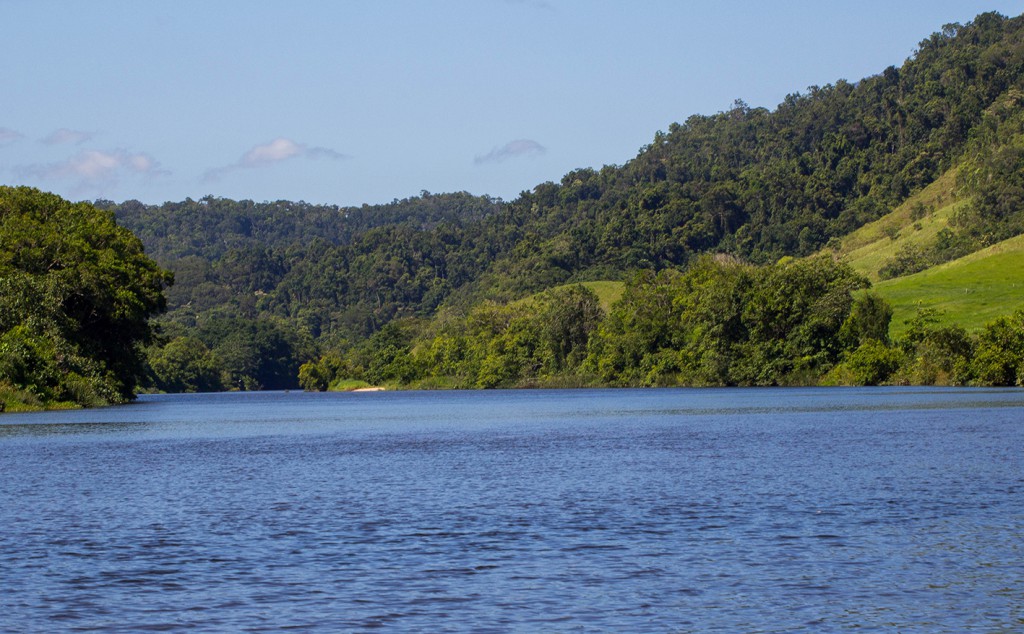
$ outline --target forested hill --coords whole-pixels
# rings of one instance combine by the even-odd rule
[[[1005,117],[1019,115],[1019,106],[993,113],[990,109],[1020,88],[1024,66],[1024,19],[985,14],[966,26],[950,25],[920,43],[917,54],[900,68],[893,67],[855,83],[845,81],[791,95],[773,111],[750,108],[738,101],[731,110],[711,116],[694,116],[656,135],[653,143],[623,167],[579,171],[566,175],[559,184],[543,184],[513,203],[516,215],[544,241],[537,250],[562,257],[583,254],[568,270],[603,264],[624,267],[681,265],[692,253],[710,250],[726,251],[762,263],[787,255],[805,255],[881,215],[961,161],[970,141]],[[1010,139],[991,138],[993,145]]]
[[[387,204],[349,208],[284,201],[258,203],[210,197],[149,207],[133,200],[117,205],[109,201],[97,201],[97,206],[113,210],[119,222],[140,236],[150,255],[175,271],[176,281],[168,296],[172,320],[192,325],[210,316],[253,316],[261,312],[299,320],[317,337],[337,324],[361,334],[371,332],[397,315],[432,311],[448,289],[467,283],[484,265],[464,253],[472,246],[465,229],[494,215],[501,206],[500,200],[461,193],[434,195],[424,191],[420,196]]]
[[[569,281],[620,278],[631,270],[682,267],[702,252],[724,252],[753,263],[770,263],[785,255],[805,256],[884,214],[953,167],[961,167],[957,194],[972,201],[947,239],[963,251],[1021,231],[1024,196],[1024,122],[1020,105],[1024,76],[1024,20],[987,13],[964,25],[948,25],[924,40],[906,63],[854,82],[844,80],[790,95],[773,111],[736,102],[731,109],[711,116],[692,116],[660,133],[626,165],[577,170],[505,202],[459,194],[430,194],[386,205],[349,209],[282,202],[258,204],[210,198],[155,206],[103,203],[145,242],[148,252],[177,275],[170,295],[172,334],[194,333],[212,350],[245,319],[306,339],[289,343],[291,351],[331,348],[373,333],[396,317],[429,316],[444,303],[468,306],[482,299],[510,299]]]

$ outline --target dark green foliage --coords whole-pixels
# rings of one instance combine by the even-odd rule
[[[575,373],[585,355],[589,339],[603,317],[596,295],[586,287],[573,285],[548,290],[525,301],[502,305],[487,302],[475,307],[463,318],[443,318],[417,344],[414,357],[418,365],[424,369],[424,376],[442,385],[487,388],[543,383],[551,378]]]
[[[848,319],[853,303],[852,293],[866,283],[846,266],[828,258],[788,261],[760,268],[725,258],[702,257],[685,271],[639,272],[605,318],[593,292],[579,285],[552,289],[524,301],[503,305],[486,302],[473,307],[465,316],[443,315],[419,335],[412,329],[395,322],[370,339],[370,344],[349,354],[353,364],[367,369],[354,377],[374,382],[410,383],[417,381],[453,387],[504,387],[520,385],[567,384],[566,377],[577,377],[573,383],[601,383],[618,385],[731,384],[775,384],[812,381],[836,363],[842,351],[839,332]],[[307,369],[313,386],[320,370]]]
[[[981,384],[1003,386],[1024,385],[1024,311],[1019,311],[1010,317],[999,318],[988,325],[979,337],[977,350],[973,360],[972,370]]]
[[[915,245],[907,245],[900,248],[895,257],[879,269],[879,278],[885,280],[912,274],[926,269],[935,264],[942,258],[936,254],[934,248],[928,251]]]
[[[966,194],[973,196],[972,204],[954,219],[960,239],[979,246],[985,246],[1024,232],[1024,109],[1024,96],[1018,84],[985,110],[981,124],[973,128],[964,166],[959,175],[959,183]]]
[[[486,388],[544,384],[556,378],[574,375],[586,354],[588,342],[604,315],[596,295],[584,286],[573,285],[546,291],[526,300],[505,305],[487,302],[478,305],[462,316],[443,314],[429,324],[413,319],[393,321],[365,341],[340,352],[303,365],[299,372],[305,389],[322,390],[340,379],[355,379],[378,385],[422,385],[428,387]]]
[[[935,311],[930,309],[919,309],[917,316],[909,322],[909,327],[902,340],[897,343],[905,355],[904,365],[901,371],[900,382],[921,385],[946,384],[961,384],[967,381],[969,374],[969,365],[973,352],[974,344],[964,329],[959,326],[938,327]]]
[[[322,359],[318,361],[309,361],[300,366],[298,375],[299,385],[304,391],[317,391],[321,392],[327,390],[334,375],[330,370],[328,365]]]
[[[850,382],[855,385],[871,386],[885,383],[902,365],[904,358],[899,349],[889,347],[881,341],[876,339],[868,339],[846,357],[845,365],[850,373]]]
[[[871,291],[858,296],[855,300],[850,314],[840,332],[840,338],[844,347],[852,347],[872,341],[877,341],[885,344],[889,344],[889,329],[893,311],[892,307],[877,293]]]
[[[492,247],[481,241],[466,242],[464,226],[481,222],[500,206],[499,200],[462,194],[435,195],[424,192],[422,196],[384,205],[343,208],[284,202],[258,203],[211,198],[149,207],[133,201],[112,207],[124,222],[146,240],[156,258],[174,269],[179,283],[170,293],[167,320],[193,327],[212,318],[256,318],[262,315],[275,315],[318,338],[334,339],[370,335],[392,319],[415,314],[430,314],[452,291],[478,275],[493,259]]]
[[[701,258],[683,274],[642,275],[632,282],[592,342],[588,362],[604,381],[628,385],[698,384],[721,385],[771,385],[813,382],[837,361],[843,349],[838,332],[847,321],[853,304],[852,292],[867,285],[853,270],[825,256],[806,260],[792,260],[765,267],[753,267],[722,259]]]
[[[597,328],[604,315],[595,292],[583,286],[576,285],[547,291],[535,298],[536,318],[541,321],[540,339],[546,351],[544,369],[547,373],[556,374],[579,365],[586,353],[589,337]]]
[[[83,203],[73,203],[35,189],[0,187],[0,380],[36,395],[44,402],[67,401],[89,406],[132,399],[134,388],[145,373],[140,347],[153,338],[148,318],[164,308],[163,290],[173,278],[144,255],[142,245],[130,232],[116,225],[113,214]]]
[[[174,338],[164,346],[151,348],[148,360],[152,376],[153,386],[162,391],[173,393],[222,391],[225,387],[223,381],[221,364],[202,341],[192,336]]]
[[[959,385],[967,383],[971,377],[971,360],[974,353],[974,342],[964,329],[958,326],[938,326],[937,312],[930,309],[920,309],[915,317],[908,322],[909,327],[902,338],[891,347],[886,340],[871,338],[864,340],[858,348],[847,355],[842,365],[832,373],[830,380],[834,382],[846,382],[857,385],[875,385],[883,383],[926,385]]]
[[[960,326],[938,326],[938,313],[932,309],[920,309],[902,338],[890,346],[877,339],[869,339],[847,354],[844,360],[824,380],[829,384],[875,385],[885,383],[911,385],[961,385],[1006,386],[1021,385],[1024,380],[1024,311],[1019,311],[1010,317],[1001,317],[988,324],[980,335],[971,336]]]
[[[847,266],[834,262],[829,256],[783,262],[760,270],[742,315],[749,337],[733,369],[733,380],[739,383],[770,385],[784,382],[791,377],[802,383],[834,364],[843,349],[838,333],[849,316],[853,303],[852,292],[867,287],[868,282]]]
[[[365,370],[359,378],[376,385],[388,383],[408,383],[418,377],[415,365],[409,354],[412,341],[416,333],[416,324],[409,320],[391,321],[378,332],[371,336],[365,345],[357,349],[354,361]]]
[[[591,344],[587,365],[605,382],[624,385],[657,385],[666,383],[723,384],[728,378],[732,343],[747,336],[741,315],[745,294],[751,282],[751,274],[748,267],[728,259],[701,258],[694,263],[685,275],[670,270],[659,273],[642,272],[628,283],[621,299],[616,303]]]
[[[855,335],[840,336],[841,329],[878,343],[891,311],[875,296],[858,299],[855,319],[853,293],[867,284],[865,280],[829,257],[785,261],[761,268],[721,256],[697,258],[686,271],[639,272],[626,286],[621,298],[605,317],[593,292],[582,286],[563,286],[508,305],[484,301],[463,315],[444,313],[431,323],[394,321],[368,340],[347,353],[349,378],[389,384],[486,388],[534,385],[766,385],[814,383],[834,366],[845,350],[844,338],[859,342]],[[330,370],[326,359],[303,367],[309,389],[320,389],[342,375]]]
[[[307,391],[325,391],[338,380],[347,380],[362,373],[362,369],[354,367],[350,358],[343,357],[337,353],[330,353],[317,360],[304,363],[299,370],[299,383],[301,388]]]
[[[298,369],[299,386],[308,391],[323,391],[340,381],[347,381],[358,385],[408,384],[420,378],[420,368],[411,355],[411,347],[421,325],[418,320],[411,318],[391,321],[372,336],[355,344],[346,344],[323,356],[318,360],[306,362]]]
[[[230,318],[212,320],[196,330],[197,336],[210,350],[222,375],[224,386],[230,389],[251,390],[267,389],[272,390],[298,388],[298,371],[302,362],[314,356],[312,341],[283,322],[266,318],[256,319]]]

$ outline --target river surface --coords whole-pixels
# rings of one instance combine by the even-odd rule
[[[0,415],[0,631],[348,631],[683,632],[896,631],[903,632],[1024,631],[1024,390],[882,389],[582,390],[331,394],[271,393],[145,396],[133,405],[99,410]]]

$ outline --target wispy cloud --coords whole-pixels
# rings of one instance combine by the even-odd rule
[[[331,149],[322,147],[312,147],[305,150],[305,156],[313,159],[326,158],[334,160],[342,160],[350,158],[349,156],[335,151]]]
[[[278,138],[264,145],[254,146],[243,155],[236,165],[240,167],[257,167],[283,161],[301,155],[303,151],[302,147],[294,141],[284,138]]]
[[[74,182],[77,190],[86,191],[99,187],[115,185],[120,178],[129,175],[160,176],[169,174],[150,154],[117,149],[109,152],[94,150],[82,151],[64,161],[49,164],[25,166],[15,169],[20,175],[48,180],[61,180]]]
[[[474,163],[478,165],[503,162],[509,159],[521,157],[533,157],[542,155],[546,152],[546,148],[537,142],[529,139],[520,139],[511,141],[500,147],[496,147],[486,154],[475,156]]]
[[[94,135],[92,133],[64,128],[56,130],[46,137],[41,140],[43,144],[52,145],[59,145],[64,144],[79,145],[92,139]]]
[[[295,158],[343,160],[350,157],[331,149],[322,147],[312,147],[282,137],[265,144],[255,146],[246,151],[235,163],[206,171],[203,178],[207,181],[216,180],[228,173],[240,170],[263,167],[275,164]]]
[[[12,129],[4,127],[0,127],[0,146],[9,144],[24,138],[24,135]]]

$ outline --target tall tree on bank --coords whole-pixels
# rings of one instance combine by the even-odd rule
[[[44,402],[61,401],[89,405],[129,401],[144,371],[140,346],[149,342],[154,334],[148,319],[165,308],[164,290],[172,281],[172,276],[144,254],[142,243],[129,231],[117,225],[113,214],[85,203],[72,203],[54,195],[26,187],[0,187],[0,383],[30,393]]]

